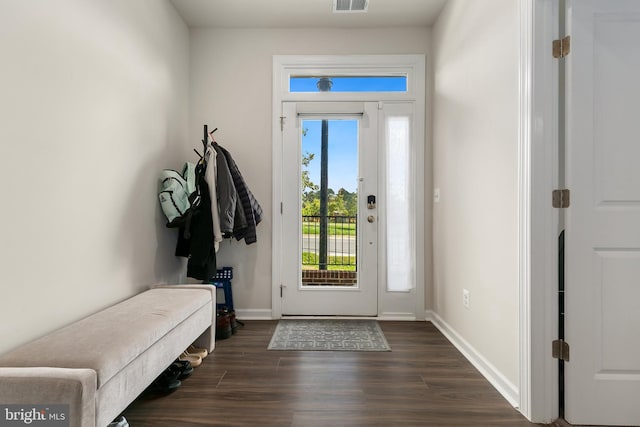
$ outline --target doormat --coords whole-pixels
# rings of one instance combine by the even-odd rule
[[[377,321],[369,320],[304,319],[306,320],[279,320],[267,350],[327,351],[392,351]]]

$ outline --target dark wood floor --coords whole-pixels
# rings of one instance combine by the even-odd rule
[[[318,352],[268,351],[267,347],[277,321],[249,321],[231,339],[218,341],[216,349],[174,393],[163,397],[145,392],[123,413],[132,427],[223,426],[459,426],[533,426],[501,397],[498,393],[429,322],[379,322],[392,348],[392,352]]]

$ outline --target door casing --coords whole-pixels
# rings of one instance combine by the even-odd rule
[[[425,76],[426,63],[424,55],[274,55],[273,60],[273,175],[273,189],[272,300],[272,318],[279,319],[282,315],[280,292],[282,281],[282,260],[281,256],[282,240],[281,204],[282,198],[282,157],[281,106],[283,101],[339,101],[348,102],[375,101],[379,102],[408,101],[414,103],[414,160],[419,165],[425,165],[425,95],[426,91]],[[408,74],[408,92],[314,93],[291,93],[288,89],[289,75],[396,75]],[[410,313],[396,307],[401,307],[391,293],[384,292],[378,301],[378,318],[389,320],[425,320],[425,263],[420,261],[425,259],[425,201],[424,192],[416,191],[415,209],[416,225],[416,287],[413,307]],[[425,181],[424,167],[417,167],[414,176],[416,190],[424,187]]]
[[[555,339],[558,323],[557,302],[558,246],[559,214],[551,205],[551,193],[559,183],[558,132],[558,64],[551,54],[552,40],[559,38],[559,6],[556,0],[520,0],[520,73],[519,200],[519,306],[520,356],[519,409],[531,422],[550,423],[558,417],[558,376],[557,361],[551,357],[551,342]]]

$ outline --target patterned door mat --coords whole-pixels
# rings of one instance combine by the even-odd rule
[[[315,319],[311,320],[279,320],[269,345],[268,350],[295,350],[318,351],[392,351],[377,321],[373,320],[354,320]]]

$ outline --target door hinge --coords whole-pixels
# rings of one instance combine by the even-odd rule
[[[563,340],[559,339],[552,342],[552,357],[564,361],[570,361],[570,348],[568,343]]]
[[[556,189],[558,190],[553,190],[552,195],[552,206],[555,208],[568,208],[570,205],[570,189]]]
[[[567,56],[570,52],[570,35],[563,38],[553,41],[552,48],[553,58],[563,58]]]
[[[280,286],[280,297],[283,298],[283,290],[284,286],[282,283]]]
[[[285,120],[286,116],[280,116],[280,119],[281,131],[285,130],[284,129],[284,118]]]
[[[281,202],[280,205],[280,212],[282,216],[283,213],[283,202]]]

